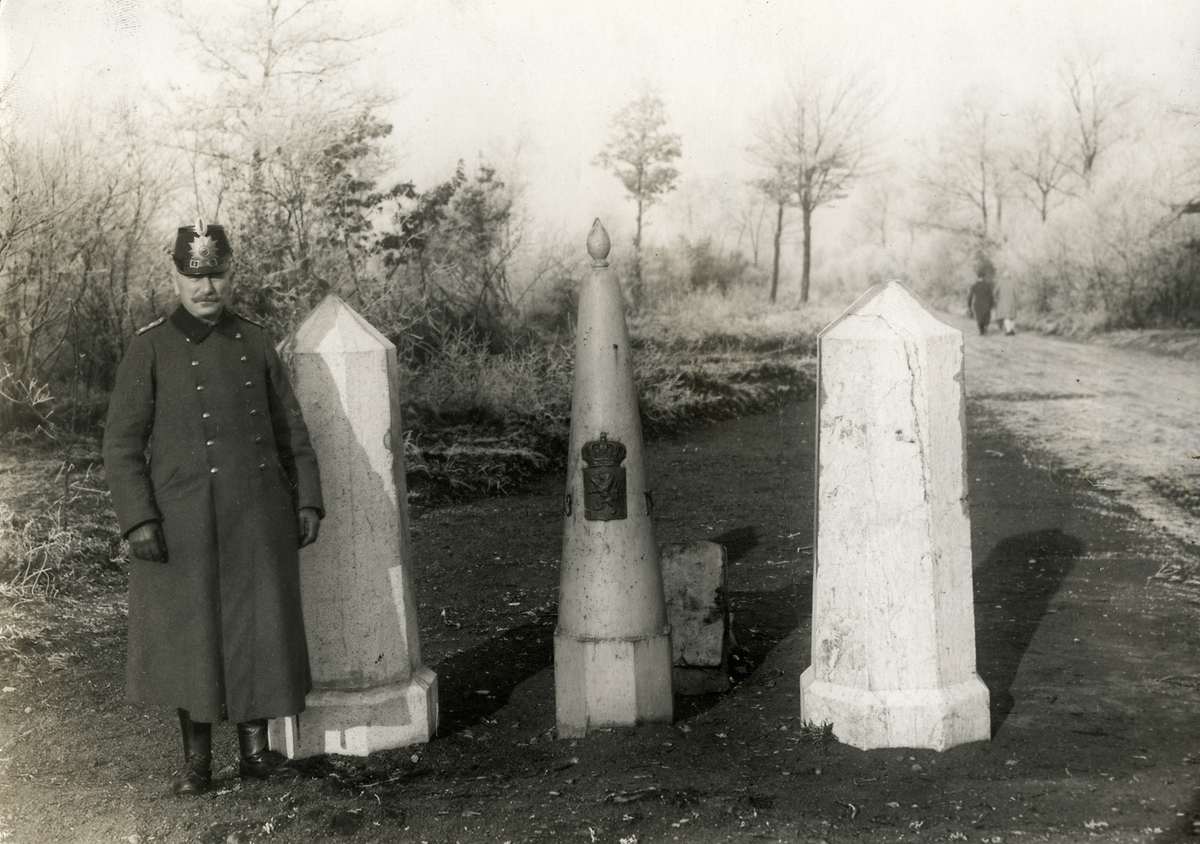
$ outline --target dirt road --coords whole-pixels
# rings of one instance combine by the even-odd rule
[[[1141,516],[1172,536],[1200,546],[1200,360],[1173,358],[1128,348],[1074,342],[1032,334],[1005,336],[993,330],[982,337],[966,318],[941,315],[964,332],[968,394],[1039,456],[1080,471],[1099,489],[1112,492]]]

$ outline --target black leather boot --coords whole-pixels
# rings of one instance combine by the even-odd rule
[[[172,792],[180,796],[203,794],[211,785],[211,723],[192,721],[187,711],[179,708],[178,712],[184,749],[185,769],[172,781]]]
[[[237,728],[240,754],[239,773],[242,778],[265,779],[277,774],[289,772],[286,766],[287,760],[281,753],[268,749],[268,736],[266,719],[238,723]]]

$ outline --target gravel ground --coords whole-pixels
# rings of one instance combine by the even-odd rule
[[[993,331],[981,337],[967,318],[942,317],[963,330],[966,348],[966,383],[969,396],[987,408],[1000,423],[1042,458],[1081,472],[1096,488],[1115,494],[1133,510],[1171,536],[1200,546],[1200,351],[1191,356],[1166,355],[1131,347],[1133,341],[1125,336],[1122,346],[1076,342],[1030,334],[1006,336]]]

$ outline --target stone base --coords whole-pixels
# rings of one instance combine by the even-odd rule
[[[978,676],[959,684],[942,688],[909,690],[870,690],[815,681],[814,669],[810,666],[801,676],[801,719],[818,724],[831,723],[836,737],[839,741],[864,750],[880,748],[923,748],[941,751],[965,743],[990,739],[989,691]]]
[[[635,639],[581,639],[555,632],[554,651],[557,733],[560,738],[582,737],[591,729],[614,726],[629,726],[642,723],[670,723],[673,719],[671,638],[669,626],[661,634]]]
[[[729,674],[727,665],[712,667],[681,666],[677,665],[673,667],[673,687],[676,694],[691,696],[716,693],[722,693],[728,690],[730,685]]]
[[[431,669],[421,666],[408,682],[364,690],[348,691],[323,689],[310,692],[306,698],[306,709],[297,716],[270,720],[269,725],[269,746],[291,759],[324,754],[338,754],[364,756],[378,750],[390,749],[430,741],[436,732],[438,715],[437,678]]]

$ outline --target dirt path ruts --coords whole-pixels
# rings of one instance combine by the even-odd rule
[[[970,320],[942,313],[941,318],[964,331],[967,392],[1024,444],[1066,467],[1080,471],[1095,486],[1114,493],[1140,515],[1177,539],[1200,546],[1200,410],[1200,365],[1196,361],[1160,356],[1134,349],[1079,343],[1031,334],[1005,336],[993,330],[981,337]]]

